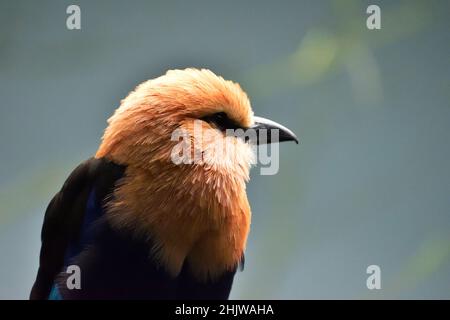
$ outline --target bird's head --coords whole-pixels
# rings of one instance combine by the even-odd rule
[[[288,129],[272,121],[254,116],[248,96],[238,84],[224,79],[209,70],[187,69],[168,71],[165,75],[142,83],[123,100],[120,106],[108,121],[109,125],[105,132],[102,143],[97,153],[97,157],[108,156],[120,163],[150,169],[154,166],[173,162],[174,149],[176,145],[183,147],[179,142],[180,138],[185,138],[190,144],[191,152],[181,156],[190,158],[195,166],[214,171],[218,170],[247,178],[249,166],[254,157],[251,148],[252,142],[229,134],[230,130],[242,129],[241,133],[253,130],[256,134],[262,129],[279,129],[279,141],[297,140],[296,136]],[[270,130],[269,137],[262,143],[270,143]],[[261,143],[257,136],[253,142]]]

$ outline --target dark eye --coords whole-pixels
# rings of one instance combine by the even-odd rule
[[[219,129],[224,132],[226,129],[235,129],[233,130],[240,128],[240,126],[230,119],[225,112],[221,112],[202,118],[202,120],[203,120],[213,124]]]

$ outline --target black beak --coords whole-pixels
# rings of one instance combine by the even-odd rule
[[[254,125],[248,129],[256,130],[257,137],[257,145],[263,144],[267,144],[286,141],[294,141],[298,144],[299,142],[297,136],[289,129],[278,123],[271,120],[260,117],[254,116]],[[272,135],[272,130],[274,129],[278,131],[278,138]]]

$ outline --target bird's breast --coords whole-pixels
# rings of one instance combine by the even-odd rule
[[[109,208],[108,214],[111,221],[117,227],[127,227],[140,235],[144,234],[154,243],[151,249],[152,254],[167,271],[173,276],[177,276],[185,263],[198,279],[204,280],[217,277],[226,271],[235,268],[242,259],[250,226],[250,209],[245,191],[245,184],[240,185],[234,178],[227,181],[227,177],[220,177],[220,184],[194,183],[182,171],[175,177],[164,171],[157,175],[141,170],[129,168],[123,181],[114,193],[115,200]]]

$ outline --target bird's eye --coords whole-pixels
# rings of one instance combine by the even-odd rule
[[[227,129],[236,129],[240,128],[240,126],[230,119],[225,112],[220,112],[202,118],[202,120],[210,123],[215,125],[216,127],[222,131],[224,131]]]

